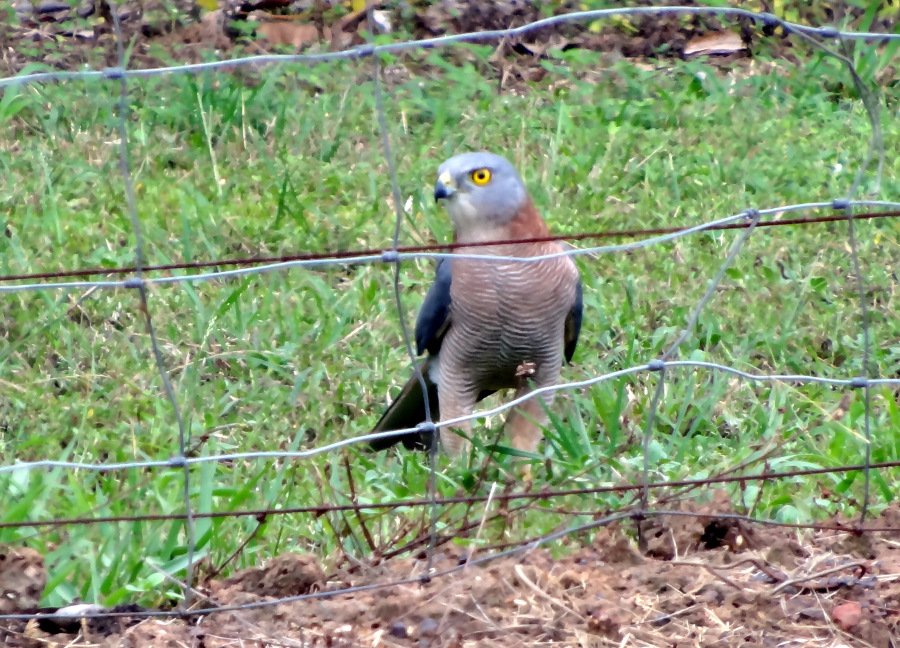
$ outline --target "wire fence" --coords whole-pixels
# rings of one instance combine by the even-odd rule
[[[870,472],[900,467],[897,461],[871,462],[872,388],[882,386],[900,387],[900,379],[871,377],[868,363],[873,349],[865,281],[860,265],[855,221],[865,218],[888,218],[900,215],[900,203],[858,198],[861,180],[875,162],[879,178],[884,157],[877,100],[859,76],[849,55],[832,45],[854,40],[877,42],[900,39],[900,35],[842,31],[829,27],[812,27],[784,21],[771,14],[721,7],[637,7],[581,12],[557,16],[514,28],[379,45],[369,44],[344,51],[319,54],[254,56],[199,64],[128,70],[121,26],[116,11],[112,11],[119,65],[102,70],[39,73],[0,79],[0,87],[102,78],[117,83],[120,170],[134,235],[134,265],[119,268],[71,269],[0,277],[0,293],[60,290],[135,289],[154,360],[177,431],[170,458],[128,462],[22,461],[6,456],[0,474],[48,468],[105,472],[141,469],[176,469],[183,473],[183,511],[176,514],[107,516],[0,523],[0,528],[60,526],[157,520],[183,522],[187,531],[187,564],[183,581],[183,602],[179,610],[87,614],[83,617],[201,615],[248,609],[414,583],[442,577],[471,566],[520,553],[581,532],[625,520],[645,521],[654,517],[699,515],[683,511],[655,508],[649,494],[656,489],[692,489],[712,484],[738,483],[831,473],[864,472],[865,483],[858,521],[852,524],[792,524],[754,517],[723,513],[717,517],[764,525],[871,532],[897,530],[868,524]],[[589,232],[540,240],[578,240],[645,236],[649,238],[620,244],[568,249],[558,254],[535,257],[489,257],[455,252],[453,244],[407,247],[399,246],[404,213],[384,107],[385,95],[380,79],[380,56],[409,50],[520,37],[545,27],[623,16],[689,13],[746,19],[765,26],[775,26],[843,63],[868,111],[872,132],[869,151],[846,194],[829,200],[746,211],[691,227],[619,232]],[[394,271],[394,300],[400,319],[407,355],[418,372],[399,288],[402,263],[416,259],[475,257],[482,260],[535,262],[556,256],[616,254],[665,243],[695,234],[724,229],[741,230],[680,332],[671,339],[660,356],[638,365],[578,381],[561,383],[467,416],[443,421],[430,421],[427,403],[423,415],[427,421],[415,428],[352,437],[301,451],[274,450],[189,456],[187,431],[154,326],[154,302],[147,288],[154,285],[226,280],[241,276],[334,264],[391,264]],[[274,258],[223,259],[157,266],[147,266],[131,167],[128,125],[129,80],[143,77],[231,69],[237,66],[285,63],[315,64],[370,57],[373,63],[372,84],[384,156],[389,170],[396,214],[392,245],[386,250],[331,251]],[[200,512],[192,509],[190,467],[203,463],[242,460],[298,460],[377,439],[418,431],[434,433],[438,428],[499,414],[540,393],[578,389],[643,373],[656,374],[656,383],[643,427],[643,476],[640,484],[537,492],[520,492],[439,499],[435,486],[436,465],[435,450],[430,451],[430,481],[427,496],[399,501]],[[685,340],[749,238],[763,227],[834,222],[846,222],[852,274],[859,303],[863,341],[861,375],[833,378],[811,375],[749,373],[720,363],[675,359]],[[650,442],[663,391],[672,370],[685,367],[726,374],[752,383],[815,383],[843,390],[860,390],[864,404],[861,433],[865,440],[865,456],[855,465],[743,475],[719,475],[704,479],[652,482]],[[206,600],[194,607],[195,520],[204,518],[248,516],[262,519],[276,515],[391,508],[427,507],[432,518],[428,535],[406,546],[427,546],[427,564],[421,575],[397,581],[320,592],[241,605],[217,606]],[[441,506],[492,501],[544,500],[571,495],[635,492],[639,496],[634,505],[592,521],[521,542],[448,570],[434,571],[432,560],[435,548],[442,540],[436,524]],[[830,209],[838,214],[812,218],[762,220],[766,215]],[[179,269],[195,271],[236,265],[230,269],[165,275]],[[6,614],[1,619],[32,619],[34,614]],[[98,276],[119,276],[123,279],[87,279]],[[860,209],[883,211],[858,213]]]

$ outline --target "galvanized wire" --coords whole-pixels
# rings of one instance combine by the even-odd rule
[[[366,249],[297,253],[274,256],[232,257],[210,260],[160,264],[144,264],[143,273],[179,270],[194,270],[223,266],[266,266],[297,261],[317,261],[332,260],[337,263],[349,258],[381,256],[383,262],[385,250],[370,248]],[[472,248],[501,245],[518,242],[532,243],[558,241],[562,242],[617,238],[633,238],[671,234],[684,231],[689,227],[659,227],[623,230],[607,230],[591,232],[581,232],[515,240],[474,242],[470,243],[448,243],[406,246],[398,246],[395,251],[402,254],[435,251],[447,251],[463,247]],[[0,275],[0,284],[13,282],[88,276],[133,274],[137,269],[133,266],[111,266]],[[835,216],[823,216],[803,218],[760,220],[756,228],[787,227],[830,223],[846,221],[846,214]],[[871,220],[893,218],[900,218],[900,210],[854,213],[854,220]],[[711,232],[748,228],[752,223],[735,221],[719,225],[711,225],[699,231]],[[891,206],[898,203],[868,200],[863,203],[870,208]],[[817,209],[836,209],[833,202]],[[838,208],[844,210],[845,201],[841,200],[836,203],[843,206]]]
[[[119,79],[119,88],[117,128],[119,132],[121,173],[135,240],[135,285],[140,301],[140,310],[144,319],[156,368],[162,382],[164,392],[172,408],[177,428],[177,459],[184,459],[186,455],[187,435],[181,411],[162,354],[149,307],[147,286],[143,279],[142,268],[144,261],[143,238],[140,220],[138,216],[130,164],[128,132],[127,127],[128,103],[127,76],[123,74]],[[183,476],[182,490],[187,540],[187,561],[183,601],[185,607],[190,607],[194,564],[195,532],[190,499],[190,467],[185,463],[182,468]],[[124,70],[126,66],[124,39],[118,14],[118,6],[114,0],[107,0],[113,22],[119,67]]]
[[[436,498],[415,498],[402,500],[304,506],[288,506],[220,511],[196,512],[192,515],[196,519],[213,519],[243,517],[265,519],[271,516],[306,514],[320,515],[331,512],[355,512],[367,510],[386,510],[489,502],[506,502],[524,500],[548,500],[565,497],[604,494],[618,494],[644,490],[644,484],[629,484],[553,490],[530,491]],[[679,479],[648,483],[649,489],[683,488],[688,489],[717,484],[740,484],[818,475],[832,475],[866,471],[866,464],[851,465],[734,475],[723,475],[699,479]],[[0,522],[0,529],[61,527],[80,525],[157,521],[184,520],[184,514],[169,513],[102,516],[8,522]],[[900,468],[900,460],[870,463],[871,470]],[[815,527],[842,530],[854,530],[857,526],[839,525],[820,526]]]
[[[531,263],[564,256],[576,257],[628,252],[661,244],[706,231],[717,230],[724,226],[744,221],[746,217],[746,211],[737,214],[651,238],[622,244],[566,249],[560,252],[528,257],[509,255],[479,255],[463,253],[437,252],[399,252],[395,254],[391,251],[347,257],[328,257],[297,260],[229,270],[185,275],[144,278],[140,281],[150,285],[160,285],[210,281],[248,276],[297,268],[304,268],[372,263],[394,263],[399,260],[455,258],[483,260],[490,263],[501,263],[513,261]],[[140,282],[135,279],[101,281],[42,282],[8,285],[0,285],[0,294],[7,293],[40,290],[84,290],[92,288],[112,289],[137,288]],[[836,201],[825,201],[773,207],[759,210],[760,215],[767,215],[833,207]],[[900,208],[900,202],[857,200],[838,202],[841,210],[848,206]]]
[[[773,14],[735,8],[713,7],[632,7],[576,12],[549,17],[514,28],[474,32],[372,46],[368,44],[342,51],[317,54],[275,55],[262,55],[184,65],[163,66],[155,68],[125,70],[121,67],[98,70],[43,72],[0,79],[0,87],[57,81],[98,79],[114,77],[124,74],[129,78],[141,78],[172,74],[194,73],[244,65],[258,66],[277,63],[296,63],[317,64],[341,60],[351,60],[412,50],[421,50],[458,44],[493,41],[527,35],[538,30],[570,23],[583,23],[613,17],[662,14],[700,14],[749,19],[771,27],[780,27],[787,33],[828,39],[855,40],[881,42],[900,40],[900,34],[839,30],[832,27],[813,27],[781,19]]]
[[[867,386],[900,386],[900,378],[867,379],[860,377],[846,379],[794,374],[753,374],[729,366],[703,361],[668,361],[654,360],[649,363],[635,366],[582,380],[562,383],[536,389],[526,395],[505,402],[493,408],[476,411],[470,414],[436,422],[435,427],[457,426],[461,423],[489,417],[503,412],[535,396],[563,390],[572,390],[590,386],[632,375],[681,367],[700,368],[729,374],[753,382],[811,383],[846,388],[859,389]],[[327,453],[349,446],[421,431],[421,427],[415,427],[356,436],[301,451],[261,451],[217,454],[186,458],[176,457],[164,460],[152,460],[128,462],[93,463],[46,460],[18,463],[0,467],[0,474],[21,470],[31,470],[39,468],[56,468],[77,469],[99,472],[159,467],[180,468],[186,465],[225,461],[273,458],[300,459]]]

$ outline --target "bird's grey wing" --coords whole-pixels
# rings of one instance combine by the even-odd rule
[[[391,404],[371,431],[372,434],[415,427],[426,420],[424,394],[421,381],[415,373],[408,380]],[[429,449],[432,443],[431,434],[416,431],[398,435],[379,438],[370,442],[370,449],[377,451],[384,450],[400,442],[408,449]],[[421,370],[428,396],[431,420],[436,422],[439,417],[439,396],[437,386],[430,378],[429,363],[432,357],[419,364]]]
[[[576,294],[574,302],[566,318],[564,332],[564,351],[566,362],[570,363],[575,351],[577,345],[582,323],[583,313],[583,301],[582,284],[579,277],[576,284]]]
[[[427,351],[432,356],[419,365],[428,395],[431,419],[435,421],[439,418],[438,391],[437,386],[431,379],[430,364],[438,354],[450,320],[450,302],[451,264],[449,259],[443,258],[438,261],[435,280],[425,297],[416,322],[415,331],[416,351],[419,356]],[[424,395],[419,377],[412,375],[373,429],[374,433],[414,427],[425,420]],[[370,445],[373,450],[383,450],[401,441],[409,449],[430,447],[432,440],[428,435],[418,432],[412,432],[407,434],[373,440]]]
[[[451,260],[447,258],[440,258],[437,265],[435,280],[425,297],[416,322],[415,331],[415,337],[417,354],[422,355],[426,350],[433,355],[439,352],[445,334],[450,324],[450,316],[451,296],[450,292],[451,280]]]

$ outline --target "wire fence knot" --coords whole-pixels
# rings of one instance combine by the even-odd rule
[[[382,262],[387,263],[399,263],[400,259],[399,253],[395,250],[387,250],[382,252],[381,257]]]
[[[744,219],[749,220],[747,221],[752,221],[756,219],[761,215],[758,209],[751,207],[744,210],[743,215]]]
[[[107,79],[114,80],[119,80],[125,78],[126,74],[125,68],[121,67],[107,67],[102,70],[103,77]]]
[[[850,384],[851,388],[855,389],[859,389],[867,387],[869,383],[868,379],[864,376],[859,376],[851,379]]]
[[[169,467],[184,469],[187,465],[187,459],[183,456],[179,455],[170,458],[168,462]]]
[[[773,27],[784,26],[783,21],[775,15],[771,13],[760,13],[756,16],[754,18],[760,21],[764,26],[769,27]]]
[[[123,287],[127,289],[141,289],[145,287],[145,282],[142,278],[134,277],[124,279],[123,283]]]
[[[665,367],[665,362],[659,359],[650,360],[647,364],[647,368],[649,371],[656,372],[662,371]]]
[[[420,433],[428,435],[433,435],[437,432],[437,428],[434,423],[430,421],[426,421],[421,423],[416,426],[416,430]]]
[[[848,209],[851,205],[849,198],[837,198],[832,201],[832,208],[835,210],[843,210]]]

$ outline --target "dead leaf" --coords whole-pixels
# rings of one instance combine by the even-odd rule
[[[160,44],[168,45],[172,44],[195,45],[217,49],[230,49],[232,43],[225,33],[226,16],[223,10],[215,10],[204,15],[200,22],[188,25],[156,39]]]
[[[851,392],[847,392],[842,398],[838,406],[831,415],[832,420],[839,420],[846,416],[852,403],[853,397]]]
[[[299,48],[319,42],[319,30],[313,25],[283,20],[267,20],[261,20],[255,32],[264,40],[271,45],[289,45],[294,48]]]
[[[739,35],[729,30],[723,30],[721,31],[713,32],[693,39],[686,44],[683,52],[685,57],[703,55],[726,55],[735,53],[744,50],[745,46]]]
[[[332,25],[330,40],[330,51],[338,51],[350,46],[360,44],[365,41],[359,33],[360,28],[364,25],[367,17],[366,9],[354,11],[344,16]]]

